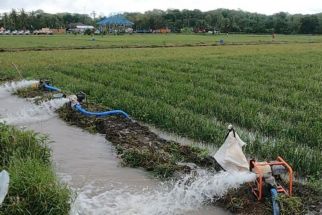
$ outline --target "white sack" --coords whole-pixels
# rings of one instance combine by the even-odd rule
[[[4,200],[6,195],[7,195],[9,186],[9,175],[7,171],[4,170],[0,172],[0,206]]]
[[[215,154],[213,157],[214,157],[217,162],[221,165],[221,167],[227,171],[249,171],[249,165],[247,160],[242,150],[242,145],[243,147],[246,143],[241,140],[237,133],[232,130],[231,130],[228,135],[224,143]]]

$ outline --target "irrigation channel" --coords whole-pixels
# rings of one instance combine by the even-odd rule
[[[32,85],[33,81],[21,81],[0,86],[0,122],[5,122],[23,129],[31,129],[39,133],[48,134],[51,141],[50,146],[53,153],[53,160],[56,172],[62,181],[67,183],[76,194],[75,199],[72,203],[71,215],[84,214],[207,214],[215,214],[220,215],[229,213],[220,208],[205,203],[223,195],[231,188],[237,188],[244,182],[252,180],[253,175],[242,173],[231,173],[223,172],[215,174],[202,170],[197,170],[197,174],[191,174],[183,175],[181,179],[174,181],[161,182],[154,178],[146,172],[140,169],[121,167],[111,144],[101,135],[88,133],[79,128],[68,125],[55,115],[55,110],[69,101],[65,98],[50,100],[37,105],[27,100],[11,95],[15,90]]]

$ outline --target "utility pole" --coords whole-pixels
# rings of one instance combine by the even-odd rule
[[[93,10],[91,14],[93,16],[94,22],[96,17],[96,12],[94,11]]]

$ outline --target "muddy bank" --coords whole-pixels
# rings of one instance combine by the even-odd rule
[[[91,132],[97,132],[106,135],[106,139],[114,145],[123,165],[133,167],[143,167],[148,171],[152,171],[156,176],[163,177],[167,177],[171,176],[176,172],[189,172],[193,168],[195,164],[201,167],[210,168],[220,167],[215,165],[214,159],[208,156],[208,150],[188,145],[182,145],[173,141],[168,141],[159,137],[154,133],[150,131],[148,127],[121,116],[114,116],[106,118],[102,118],[86,117],[71,109],[67,103],[64,107],[59,109],[58,112],[59,116],[71,125],[75,125],[90,131]],[[88,103],[82,105],[87,109],[93,111],[101,111],[105,109],[98,105]]]
[[[53,98],[54,93],[46,91],[41,90],[37,88],[26,88],[24,89],[19,89],[18,91],[14,92],[14,95],[16,95],[20,97],[28,99],[28,98],[32,98],[34,103],[38,104],[43,101],[49,100]]]
[[[308,184],[303,184],[296,182],[293,185],[293,196],[291,197],[281,194],[279,194],[278,201],[280,206],[281,214],[286,215],[293,215],[312,214],[316,215],[321,214],[322,205],[321,200],[322,192],[318,190]],[[226,196],[218,200],[215,205],[225,208],[233,213],[239,214],[256,215],[260,214],[267,215],[272,215],[271,200],[269,194],[263,201],[258,201],[252,193],[249,186],[245,184],[241,188],[237,189],[230,190]]]

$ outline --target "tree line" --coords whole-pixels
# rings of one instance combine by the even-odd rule
[[[12,9],[12,11],[7,13],[2,14],[0,18],[0,27],[4,27],[5,29],[14,30],[36,30],[47,27],[52,28],[67,28],[70,23],[74,23],[95,24],[95,22],[89,15],[85,14],[58,13],[56,14],[45,13],[44,11],[40,10],[35,11],[27,12],[23,9],[19,10]]]
[[[315,14],[311,15],[293,14],[282,12],[271,15],[267,15],[247,12],[240,10],[218,9],[205,12],[198,10],[184,10],[170,9],[165,11],[161,10],[154,10],[141,13],[124,13],[123,15],[136,24],[132,27],[136,30],[143,30],[147,31],[165,28],[171,29],[172,32],[203,32],[212,31],[244,33],[268,33],[297,34],[322,34],[322,13]],[[83,23],[89,25],[94,25],[103,17],[99,17],[95,20],[86,14],[78,14],[64,13],[50,14],[40,10],[30,12],[26,12],[22,9],[17,11],[13,9],[12,11],[1,15],[0,22],[0,26],[10,30],[17,29],[25,29],[32,30],[39,29],[43,27],[58,28],[68,28],[69,23]]]
[[[307,34],[315,34],[322,33],[322,13],[311,15],[307,15],[297,14],[293,15],[283,12],[278,13],[271,15],[265,15],[256,13],[252,13],[239,10],[220,9],[204,12],[197,10],[179,10],[174,9],[165,11],[159,10],[148,11],[144,13],[124,13],[128,18],[135,23],[134,28],[137,29],[153,29],[168,28],[175,32],[179,32],[183,30],[192,31],[196,32],[201,31],[214,30],[222,32],[256,33],[269,33],[296,34],[300,33]]]

